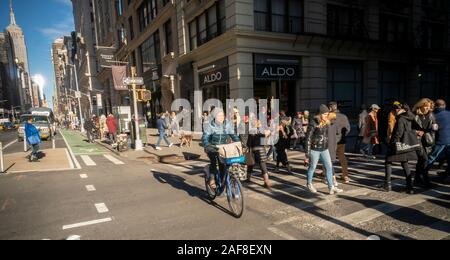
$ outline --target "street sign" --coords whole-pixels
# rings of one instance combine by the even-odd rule
[[[124,80],[124,84],[127,85],[132,85],[134,84],[138,86],[144,85],[144,79],[141,77],[132,78],[128,77],[130,78],[125,78]]]
[[[76,99],[77,98],[81,98],[81,92],[80,91],[76,91],[75,94]]]

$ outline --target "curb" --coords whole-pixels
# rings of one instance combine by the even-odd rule
[[[108,145],[105,144],[100,141],[95,140],[95,144],[96,143],[100,145],[108,150],[112,152],[116,155],[120,157],[123,157],[120,152],[119,152]]]

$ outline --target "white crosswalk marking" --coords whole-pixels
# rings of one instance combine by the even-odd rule
[[[100,214],[109,212],[109,210],[104,203],[97,203],[99,204],[95,204],[96,210],[97,208],[98,213],[100,213]]]
[[[263,180],[258,169],[250,185],[245,185],[245,194],[248,199],[247,204],[254,212],[259,212],[271,220],[272,225],[267,230],[283,239],[289,240],[296,239],[297,234],[309,231],[314,238],[316,229],[330,237],[345,239],[358,239],[365,240],[372,235],[382,237],[387,236],[382,232],[389,231],[394,235],[399,228],[394,225],[417,225],[403,220],[404,209],[416,210],[422,206],[428,208],[429,201],[442,199],[450,193],[450,187],[445,185],[429,191],[417,189],[418,195],[407,195],[401,191],[406,184],[399,165],[394,165],[395,172],[392,184],[395,191],[390,193],[383,192],[380,188],[384,180],[384,160],[380,159],[367,161],[360,159],[352,159],[349,164],[350,175],[352,182],[348,185],[342,185],[345,192],[336,196],[327,196],[328,187],[319,178],[315,178],[315,185],[320,194],[312,195],[306,191],[306,170],[302,163],[301,156],[297,156],[298,160],[291,160],[295,173],[291,174],[274,172],[270,174],[273,188],[270,192],[262,186]],[[448,216],[438,206],[438,211],[428,219],[435,219],[436,222],[420,226],[418,222],[419,229],[411,227],[411,233],[402,235],[415,239],[434,239],[438,240],[450,237],[450,229],[448,225]],[[169,165],[164,166],[168,168],[174,170],[174,174],[190,174],[198,169],[200,162],[192,163],[188,162],[183,164]],[[203,179],[197,174],[198,178],[188,178],[189,183],[204,188]],[[415,163],[411,162],[411,167],[415,168]],[[269,168],[272,169],[273,165],[269,162]],[[370,204],[366,205],[360,201],[365,201]],[[341,167],[337,166],[338,173]],[[426,216],[431,214],[427,211]]]
[[[87,185],[86,188],[86,190],[90,192],[95,191],[96,191],[96,189],[94,185]]]
[[[105,154],[104,157],[116,165],[123,165],[126,163],[124,163],[111,155],[107,154]]]
[[[97,164],[87,155],[82,155],[80,156],[86,166],[96,166]]]

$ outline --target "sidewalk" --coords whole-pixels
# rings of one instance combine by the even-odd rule
[[[39,162],[30,163],[26,157],[30,154],[22,152],[20,153],[6,154],[4,158],[5,162],[5,169],[7,174],[29,172],[41,172],[56,171],[71,170],[75,168],[70,157],[68,150],[65,148],[60,148],[56,149],[51,149],[39,151],[42,157]]]
[[[162,146],[163,151],[158,151],[154,148],[158,138],[158,129],[148,129],[147,142],[144,147],[144,151],[137,152],[132,149],[120,153],[116,150],[112,149],[111,145],[105,143],[98,140],[95,142],[98,144],[119,156],[127,158],[133,160],[145,159],[161,163],[172,163],[184,161],[189,160],[197,160],[201,159],[207,160],[207,157],[203,149],[200,145],[201,134],[195,134],[192,143],[192,147],[185,147],[181,148],[179,147],[180,139],[175,137],[173,138],[169,138],[169,141],[173,142],[174,146],[170,148],[166,146]]]

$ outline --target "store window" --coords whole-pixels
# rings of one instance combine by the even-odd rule
[[[359,62],[336,60],[328,60],[328,100],[334,100],[338,102],[342,111],[347,113],[352,116],[357,115],[360,107],[362,104],[362,98],[363,80],[362,78],[363,64]]]
[[[405,100],[405,96],[407,81],[407,74],[405,69],[406,65],[404,64],[395,64],[385,63],[379,65],[379,92],[380,98],[378,103],[383,104],[387,101],[391,101],[394,100],[403,101]]]

